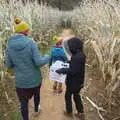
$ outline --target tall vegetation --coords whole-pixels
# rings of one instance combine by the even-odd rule
[[[115,92],[119,89],[120,77],[120,53],[119,55],[120,47],[120,29],[119,31],[120,23],[120,17],[119,13],[120,5],[118,1],[108,0],[110,1],[104,0],[100,0],[95,2],[91,2],[88,0],[84,0],[80,7],[76,7],[73,11],[60,11],[47,6],[38,4],[36,1],[32,3],[28,1],[25,5],[21,0],[18,1],[14,0],[10,0],[9,3],[2,0],[0,0],[0,94],[1,98],[0,103],[0,118],[9,120],[7,116],[11,116],[11,111],[16,111],[16,106],[14,102],[16,99],[14,91],[15,91],[13,81],[14,77],[11,71],[7,70],[4,65],[4,53],[6,46],[8,40],[10,36],[14,34],[14,19],[17,17],[21,17],[29,23],[31,27],[31,32],[30,37],[33,37],[37,42],[39,46],[43,49],[47,49],[51,47],[52,43],[52,36],[58,34],[61,30],[61,24],[63,21],[66,25],[68,19],[72,23],[72,27],[78,36],[79,36],[85,40],[85,48],[87,56],[87,63],[89,67],[90,72],[89,76],[95,80],[97,79],[97,83],[102,83],[101,88],[105,93],[101,96],[104,96],[108,104],[106,109],[109,111],[112,109],[113,103],[119,105],[120,103],[118,99],[120,97],[119,93]],[[113,96],[117,93],[117,97]]]
[[[120,85],[120,53],[119,55],[120,47],[120,29],[119,31],[120,23],[120,17],[119,13],[120,5],[118,1],[114,1],[110,0],[109,1],[103,0],[104,1],[94,2],[95,3],[86,0],[83,4],[82,7],[75,9],[73,13],[75,14],[73,20],[73,25],[77,32],[79,36],[85,38],[86,42],[86,51],[88,59],[88,62],[90,69],[92,72],[90,76],[93,80],[97,80],[97,84],[101,84],[101,89],[104,93],[103,98],[106,105],[107,103],[108,111],[115,111],[112,109],[116,106],[118,110],[117,104],[120,104],[119,100],[120,96],[120,94],[116,92],[119,91]],[[115,95],[117,96],[115,99]]]

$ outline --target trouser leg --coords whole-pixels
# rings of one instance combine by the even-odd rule
[[[66,90],[65,97],[66,109],[67,112],[70,113],[72,112],[72,94],[67,88]]]
[[[62,83],[59,83],[58,86],[58,93],[62,93]]]
[[[73,93],[74,98],[73,96],[74,99],[74,103],[75,101],[76,108],[78,112],[79,113],[83,113],[84,112],[83,107],[83,105],[80,94],[78,93],[80,92],[77,92]]]
[[[29,120],[29,114],[28,105],[28,101],[29,100],[25,99],[20,101],[21,105],[21,112],[23,119],[24,120]]]
[[[57,81],[55,81],[53,85],[53,90],[57,90]]]
[[[34,93],[34,108],[35,112],[38,112],[38,110],[40,102],[40,88],[41,84],[39,87],[35,88]]]

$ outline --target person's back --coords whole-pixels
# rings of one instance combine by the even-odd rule
[[[40,72],[39,65],[37,65],[36,61],[34,59],[34,52],[33,54],[34,50],[33,51],[34,47],[34,44],[36,44],[33,40],[28,38],[28,37],[21,34],[18,34],[10,38],[9,42],[8,43],[8,50],[9,56],[11,60],[16,71],[16,86],[20,88],[31,88],[37,86],[41,79],[39,78],[41,77]],[[41,59],[41,63],[42,65],[42,61]]]
[[[65,62],[66,60],[66,58],[63,47],[56,46],[52,48],[52,61],[54,62],[58,60]]]
[[[72,72],[71,73],[67,75],[67,78],[66,83],[68,87],[69,85],[70,90],[73,91],[77,91],[81,89],[84,85],[84,81],[85,69],[85,60],[86,58],[84,53],[82,52],[80,52],[76,54],[71,57],[70,66],[71,69],[72,67]]]
[[[51,58],[50,65],[51,67],[52,63],[55,63],[57,61],[61,61],[66,62],[67,60],[67,58],[65,54],[64,50],[62,46],[62,40],[60,40],[55,44],[57,45],[53,47],[51,51]]]

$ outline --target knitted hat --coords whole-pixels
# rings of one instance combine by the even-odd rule
[[[23,19],[17,18],[15,20],[15,32],[17,33],[21,33],[30,29],[30,26],[25,22],[21,20]]]
[[[53,35],[53,41],[57,41],[59,38],[59,37],[55,35],[54,37]]]

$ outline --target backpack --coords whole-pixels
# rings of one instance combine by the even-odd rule
[[[61,47],[54,47],[52,50],[52,55],[53,59],[58,59],[56,58],[60,59],[59,58],[65,59],[66,57],[64,51],[65,50]]]

